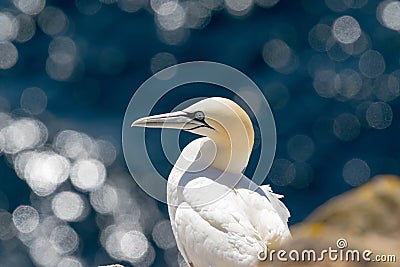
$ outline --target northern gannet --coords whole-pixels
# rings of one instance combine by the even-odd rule
[[[249,179],[242,173],[248,164],[254,141],[254,132],[251,120],[245,111],[237,104],[229,99],[218,97],[212,97],[200,101],[181,111],[141,118],[133,122],[131,126],[137,126],[155,128],[171,128],[183,130],[203,136],[189,143],[183,150],[168,178],[167,193],[168,209],[172,228],[178,248],[188,265],[196,267],[245,266],[268,266],[267,261],[260,260],[267,252],[267,247],[275,247],[291,237],[287,223],[290,213],[283,203],[278,199],[282,196],[273,193],[269,185],[258,186]]]

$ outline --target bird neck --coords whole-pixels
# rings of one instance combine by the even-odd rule
[[[236,136],[231,134],[230,136],[226,135],[225,138],[213,139],[216,147],[216,154],[212,166],[224,172],[233,173],[238,174],[243,172],[247,165],[249,160],[252,148],[251,149],[252,144],[249,144],[248,139],[241,136]]]

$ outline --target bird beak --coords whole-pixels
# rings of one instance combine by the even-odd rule
[[[205,122],[198,121],[194,119],[194,115],[190,113],[182,111],[177,111],[179,112],[175,112],[141,118],[135,121],[131,125],[131,127],[136,126],[140,127],[157,128],[169,128],[187,130],[192,130],[201,127],[206,126]]]

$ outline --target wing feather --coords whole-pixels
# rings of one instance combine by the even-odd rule
[[[236,264],[242,262],[246,266],[252,266],[258,261],[257,256],[258,251],[262,249],[261,243],[268,245],[279,243],[288,238],[290,234],[286,224],[275,207],[281,208],[279,204],[269,201],[281,201],[269,191],[262,194],[243,188],[232,189],[226,186],[206,177],[199,177],[189,181],[182,190],[181,195],[182,202],[178,207],[175,217],[176,228],[178,238],[186,249],[186,254],[190,261],[197,262],[198,252],[204,253],[200,262],[204,262],[204,257],[220,257],[221,263],[232,261],[230,266],[243,266]],[[191,255],[192,250],[197,252]]]

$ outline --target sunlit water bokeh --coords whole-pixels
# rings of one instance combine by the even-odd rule
[[[0,2],[0,179],[0,266],[39,266],[72,267],[94,266],[117,262],[135,266],[184,266],[184,262],[178,253],[164,204],[157,203],[139,189],[126,170],[121,151],[120,129],[125,108],[136,88],[148,77],[160,70],[177,63],[193,60],[210,60],[229,64],[243,71],[258,84],[269,101],[276,120],[278,136],[277,154],[266,183],[271,183],[274,190],[285,195],[285,201],[292,213],[291,224],[301,221],[317,206],[333,196],[363,184],[376,174],[385,173],[400,174],[399,134],[400,56],[400,2],[388,0],[304,0],[300,1],[282,0],[78,0],[72,1],[15,0]],[[221,95],[227,92],[203,85],[191,87],[167,98],[156,109],[165,112],[189,97]],[[160,155],[154,154],[154,161],[165,175],[172,166]],[[159,79],[170,80],[176,73],[168,72]],[[244,88],[242,93],[250,97],[255,94]],[[159,147],[156,141],[150,150],[157,151]],[[249,169],[257,163],[252,157]],[[260,146],[256,135],[256,150]]]

